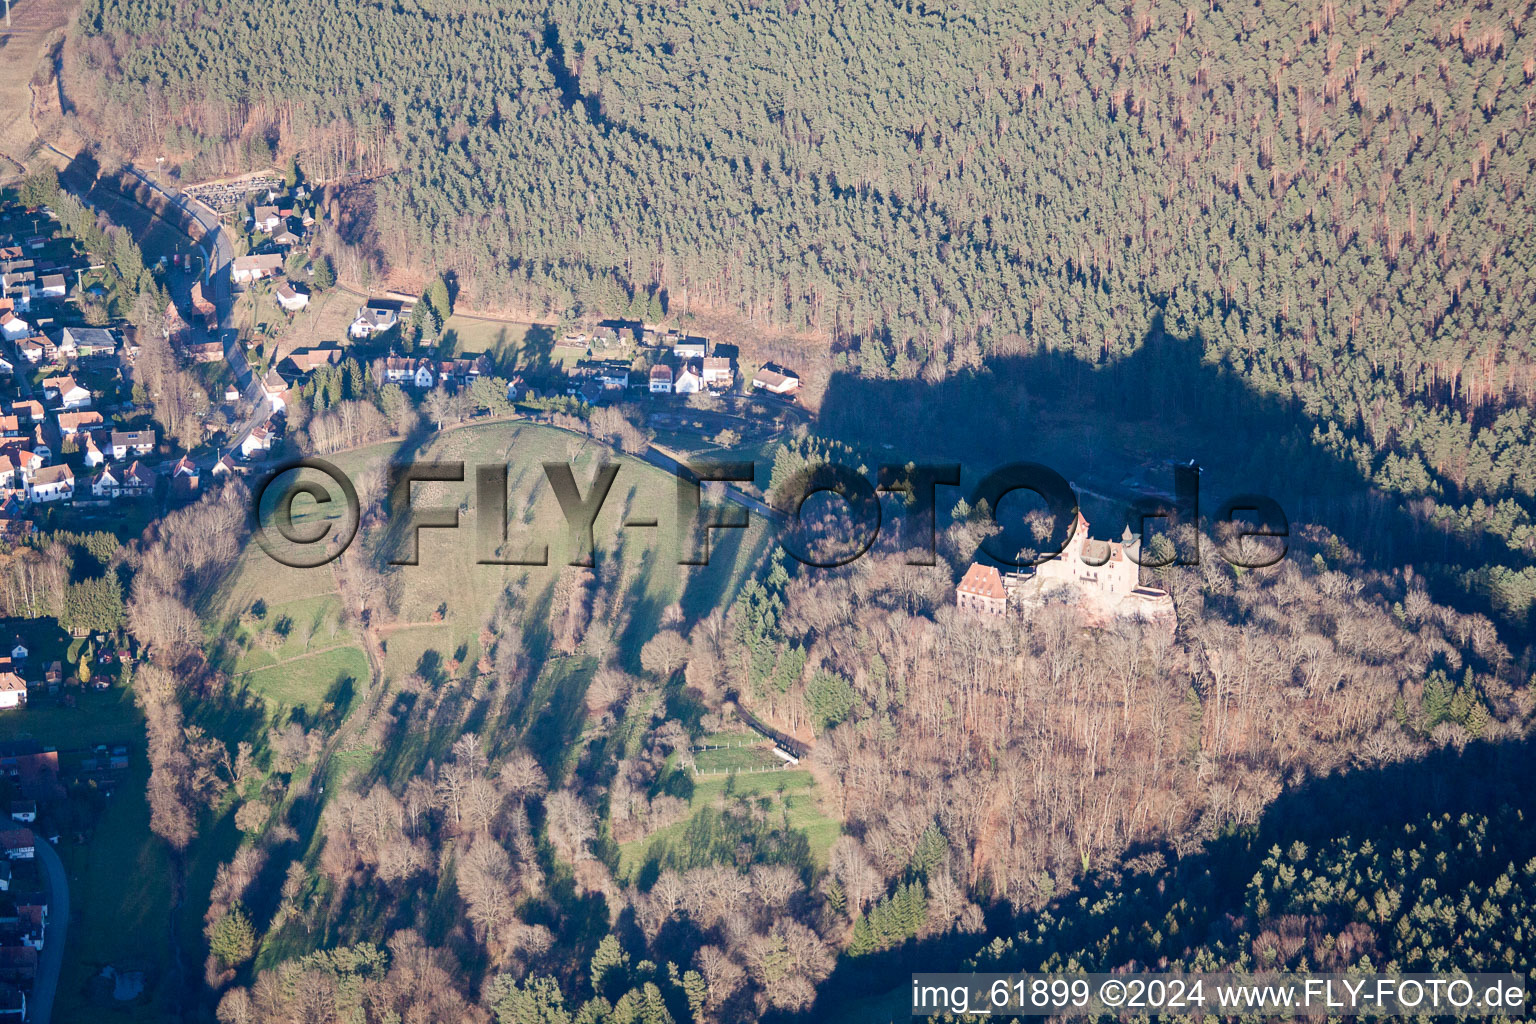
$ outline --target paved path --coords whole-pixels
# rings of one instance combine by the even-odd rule
[[[71,911],[67,876],[61,858],[51,844],[39,834],[36,843],[36,859],[40,864],[47,888],[48,910],[44,947],[39,956],[37,972],[28,1006],[27,1020],[32,1024],[49,1024],[64,957],[68,927]]]

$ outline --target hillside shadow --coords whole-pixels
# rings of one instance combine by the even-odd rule
[[[1536,768],[1536,741],[1470,743],[1462,753],[1445,747],[1417,760],[1371,769],[1355,769],[1316,779],[1281,793],[1255,825],[1212,840],[1201,851],[1181,859],[1167,846],[1149,843],[1127,851],[1127,858],[1156,851],[1171,865],[1159,873],[1126,878],[1118,872],[1096,874],[1044,910],[1020,915],[994,909],[983,934],[939,936],[859,960],[844,958],[819,990],[821,997],[803,1016],[779,1015],[769,1020],[869,1020],[856,1006],[884,993],[881,1005],[895,1007],[908,989],[910,972],[967,971],[992,936],[1048,935],[1053,953],[1104,946],[1101,958],[1078,966],[1084,971],[1107,971],[1130,962],[1156,963],[1172,950],[1194,950],[1219,937],[1230,916],[1243,914],[1245,891],[1272,847],[1300,842],[1311,846],[1349,835],[1357,849],[1362,841],[1385,842],[1403,838],[1403,826],[1431,815],[1493,814],[1506,806],[1527,815],[1536,813],[1536,792],[1526,782]],[[1180,930],[1177,943],[1149,935],[1149,928],[1123,927],[1106,937],[1104,920],[1080,912],[1110,898],[1122,899],[1121,922],[1158,922],[1175,909],[1192,916],[1194,927]],[[976,969],[1031,971],[1042,967],[1020,953],[996,963],[976,964]]]
[[[1497,538],[1452,533],[1426,521],[1403,496],[1374,489],[1369,470],[1336,453],[1313,437],[1336,428],[1285,396],[1258,390],[1229,367],[1206,362],[1202,339],[1170,337],[1158,327],[1132,355],[1096,366],[1064,353],[1044,352],[994,358],[982,368],[930,384],[921,380],[873,379],[841,371],[834,374],[825,393],[817,434],[846,442],[878,462],[949,461],[963,464],[962,488],[940,488],[939,507],[947,510],[991,468],[1019,460],[1045,463],[1080,488],[1124,510],[1133,496],[1173,488],[1172,461],[1195,460],[1201,468],[1201,515],[1213,516],[1222,501],[1244,492],[1274,497],[1294,527],[1301,522],[1321,524],[1373,565],[1386,569],[1408,564],[1427,570],[1435,600],[1462,610],[1488,613],[1524,642],[1532,627],[1531,610],[1503,608],[1458,580],[1461,572],[1490,564],[1529,565]],[[1439,479],[1446,503],[1499,498],[1460,491],[1449,481]],[[1094,537],[1118,536],[1125,523],[1094,524]]]

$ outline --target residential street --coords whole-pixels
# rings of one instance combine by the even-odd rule
[[[65,868],[56,850],[42,836],[38,836],[35,850],[47,885],[48,915],[43,949],[39,955],[37,972],[28,1007],[27,1020],[33,1024],[48,1024],[61,972],[66,947],[67,931],[71,913],[70,896]]]

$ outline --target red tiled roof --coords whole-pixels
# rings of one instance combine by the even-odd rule
[[[968,569],[957,589],[960,593],[998,600],[1005,600],[1006,594],[999,571],[995,567],[974,563]]]

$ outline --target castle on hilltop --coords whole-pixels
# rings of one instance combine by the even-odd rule
[[[1011,606],[1026,612],[1059,599],[1077,605],[1088,625],[1103,626],[1122,618],[1174,623],[1174,610],[1171,597],[1165,590],[1141,584],[1137,554],[1139,544],[1126,529],[1120,541],[1091,539],[1087,520],[1079,510],[1063,552],[1037,566],[1033,573],[1001,573],[995,567],[973,562],[956,588],[956,604],[963,610],[977,614],[1004,616]]]

